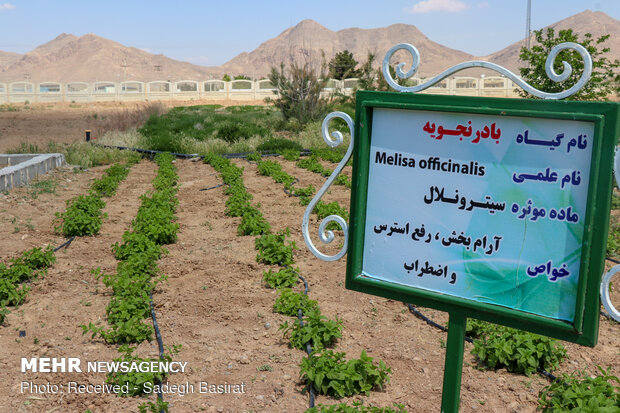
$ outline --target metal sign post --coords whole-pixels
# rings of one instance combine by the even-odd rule
[[[496,70],[542,100],[483,98],[361,91],[356,94],[356,124],[345,113],[330,113],[323,123],[323,137],[331,147],[343,142],[341,133],[328,134],[328,124],[335,116],[346,120],[352,137],[346,156],[308,206],[301,226],[307,246],[318,258],[333,262],[348,253],[345,288],[449,312],[449,324],[442,397],[442,412],[458,412],[466,321],[470,317],[589,346],[597,342],[599,314],[599,293],[608,227],[614,144],[620,132],[620,105],[613,103],[589,103],[556,101],[578,91],[591,74],[591,59],[583,47],[573,43],[556,46],[547,60],[547,71],[552,80],[565,80],[568,68],[558,76],[551,67],[558,51],[571,48],[583,55],[585,71],[576,85],[564,92],[550,94],[536,90],[508,70],[487,62],[463,62],[419,86],[400,86],[391,78],[388,68],[391,55],[401,48],[413,54],[413,68],[405,74],[400,63],[395,72],[401,78],[412,77],[420,60],[416,49],[409,44],[398,45],[388,51],[382,67],[387,83],[400,92],[418,92],[467,67],[484,67]],[[345,246],[332,257],[319,252],[309,237],[309,215],[353,153],[354,160],[350,226],[339,216],[328,216],[319,225],[319,237],[323,243],[331,243],[336,235],[325,226],[334,221],[344,230]]]

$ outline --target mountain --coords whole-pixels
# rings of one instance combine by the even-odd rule
[[[604,35],[609,34],[610,36],[602,46],[610,48],[610,52],[604,56],[612,61],[616,59],[620,59],[620,21],[613,18],[602,12],[595,12],[587,10],[562,20],[547,27],[554,28],[556,35],[561,30],[571,29],[579,35],[581,41],[586,33],[591,33],[595,40]],[[518,69],[522,64],[519,58],[519,50],[527,44],[524,39],[481,59],[496,63],[510,69],[518,74]],[[533,34],[530,41],[532,45],[535,41]]]
[[[4,68],[9,66],[19,59],[22,55],[16,53],[6,52],[0,51],[0,71]]]
[[[63,33],[56,38],[23,55],[0,51],[0,82],[8,82],[29,79],[33,82],[56,81],[63,83],[71,81],[110,81],[137,80],[141,81],[221,78],[223,73],[261,78],[269,74],[271,67],[279,67],[281,61],[288,65],[292,59],[298,62],[309,62],[317,69],[323,60],[328,62],[338,51],[349,50],[358,62],[366,62],[368,52],[375,53],[375,67],[379,67],[388,49],[397,44],[404,42],[413,44],[420,51],[421,59],[417,76],[422,77],[435,75],[452,66],[470,60],[487,60],[498,64],[518,73],[519,62],[518,53],[525,40],[513,44],[493,54],[477,58],[469,54],[443,46],[429,39],[413,25],[397,24],[382,28],[371,29],[349,28],[334,32],[312,20],[304,20],[295,26],[288,28],[276,37],[266,41],[253,51],[241,53],[220,67],[205,67],[171,59],[162,55],[156,55],[91,34],[79,37]],[[605,45],[612,50],[606,57],[620,60],[620,22],[604,13],[587,10],[551,25],[557,30],[571,28],[582,36],[590,31],[596,39],[605,34],[611,34]],[[411,62],[411,57],[404,52],[399,52],[393,58],[392,62]],[[473,68],[459,74],[477,76],[481,73],[490,73],[485,69]]]
[[[99,80],[119,82],[126,80],[137,80],[141,81],[162,80],[203,79],[209,77],[209,68],[174,60],[161,55],[154,55],[136,48],[123,46],[119,43],[91,34],[79,37],[63,33],[54,39],[23,55],[8,56],[0,55],[0,80],[7,82],[29,79],[33,82],[56,81],[63,83],[71,81],[95,82]]]
[[[386,52],[396,44],[404,42],[414,44],[420,53],[422,61],[417,76],[433,75],[451,66],[473,58],[469,54],[443,46],[430,40],[413,25],[396,24],[383,28],[371,29],[349,28],[334,32],[312,20],[304,20],[298,24],[284,31],[280,35],[265,42],[252,52],[240,54],[222,66],[222,70],[236,74],[244,74],[257,77],[269,75],[271,67],[279,67],[281,61],[288,65],[291,59],[312,62],[317,66],[323,60],[322,51],[325,55],[325,60],[329,61],[336,53],[345,50],[350,51],[358,62],[365,62],[369,51],[375,53],[375,66],[379,67]],[[400,61],[407,61],[407,55],[402,51],[404,57]]]

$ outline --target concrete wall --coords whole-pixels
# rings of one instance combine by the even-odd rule
[[[274,92],[268,80],[253,81],[249,80],[235,80],[228,82],[217,80],[198,81],[193,79],[175,82],[159,81],[147,82],[129,81],[118,83],[110,81],[100,81],[95,83],[75,82],[61,83],[50,81],[39,83],[24,82],[0,83],[0,104],[34,102],[85,102],[130,101],[185,100],[233,100],[244,101],[263,100],[268,97],[274,97]],[[441,86],[428,89],[422,93],[475,96],[506,97],[517,97],[514,82],[502,77],[483,77],[479,78],[463,77],[456,77],[442,81]],[[346,79],[342,81],[330,79],[328,86],[324,91],[325,96],[337,92],[349,95],[354,93],[357,83],[356,79]],[[412,78],[407,81],[411,84],[423,83],[424,79]]]
[[[8,190],[14,187],[24,186],[31,180],[40,175],[65,164],[65,160],[64,155],[57,153],[52,154],[0,154],[0,192]]]

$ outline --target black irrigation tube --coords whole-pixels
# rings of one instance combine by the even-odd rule
[[[447,328],[435,322],[429,318],[425,316],[411,304],[407,303],[406,304],[409,310],[412,313],[417,317],[424,321],[428,324],[439,329],[444,332],[448,332]],[[553,382],[560,380],[556,376],[549,372],[537,366],[537,372],[541,374],[549,379]],[[465,336],[465,341],[470,342],[468,343],[473,343],[473,339],[469,336]]]
[[[64,247],[65,249],[69,247],[72,242],[76,237],[77,236],[73,236],[69,238],[68,237],[67,241],[62,244],[54,249],[53,252],[56,252]]]
[[[102,147],[102,148],[111,149],[128,150],[152,156],[162,153],[169,153],[164,151],[151,150],[145,149],[128,147],[122,146],[118,146],[98,144],[92,143],[93,146]],[[178,158],[186,159],[199,158],[204,158],[197,154],[192,154],[170,153],[174,156]]]
[[[161,151],[121,146],[107,145],[92,143],[92,145],[108,149],[128,150],[152,156],[161,153],[170,153],[177,158],[186,159],[192,159],[196,158],[201,159],[205,157],[198,154],[193,154],[173,153],[166,151]],[[234,153],[218,155],[228,159],[239,158],[245,158],[249,155],[256,152],[242,152],[238,153]],[[312,154],[311,150],[305,149],[300,151],[300,156],[308,156]],[[261,157],[269,157],[280,156],[280,153],[262,153]]]
[[[299,197],[299,195],[295,194],[291,191],[288,191],[286,188],[286,184],[283,188],[284,191],[287,195],[295,197]],[[298,182],[300,181],[298,180],[300,179],[296,178],[295,179],[291,184],[291,186]]]
[[[210,190],[227,185],[229,185],[225,183],[223,183],[211,187],[199,189],[199,191],[206,191]]]
[[[297,275],[299,279],[303,282],[304,286],[304,295],[308,296],[309,286],[307,280],[300,274],[296,272],[293,268],[285,264],[280,263],[280,265],[290,270]],[[309,387],[308,385],[309,393],[309,408],[315,407],[315,397],[314,388],[311,384]],[[303,314],[302,309],[298,309],[297,318],[298,316],[300,328],[304,326],[303,319]],[[306,344],[306,353],[310,356],[312,352],[312,347],[309,341]]]
[[[620,260],[618,260],[614,258],[607,256],[606,259],[613,262],[617,264],[620,264]]]
[[[163,341],[157,321],[156,316],[153,298],[152,290],[149,291],[150,303],[150,309],[157,342],[158,343],[159,357],[160,361],[164,359],[164,348]],[[157,397],[163,403],[163,396],[161,386],[158,386]],[[165,413],[165,409],[161,409],[159,413]]]

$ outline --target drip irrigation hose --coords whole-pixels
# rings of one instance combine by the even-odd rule
[[[411,313],[425,322],[430,325],[439,329],[444,332],[448,332],[447,328],[435,322],[429,318],[425,316],[411,304],[407,303],[406,304]],[[553,382],[560,380],[556,376],[549,372],[543,369],[538,367],[536,371],[549,379]],[[465,340],[470,343],[473,343],[473,339],[469,336],[465,336]]]
[[[128,150],[133,151],[151,156],[161,153],[168,153],[170,152],[164,151],[152,150],[121,146],[107,145],[92,143],[91,141],[91,145],[109,149]],[[171,153],[175,157],[183,159],[192,159],[196,158],[200,159],[204,159],[204,156],[194,153],[196,154]],[[254,152],[242,152],[238,153],[234,153],[219,155],[227,159],[238,158],[246,158],[248,154],[256,153]],[[312,153],[309,149],[300,150],[300,156],[310,156]],[[266,157],[280,156],[280,153],[262,153],[261,156]]]
[[[606,259],[613,262],[617,264],[620,264],[620,261],[611,257],[607,256]]]
[[[288,191],[286,188],[286,184],[283,188],[284,191],[287,195],[295,197],[299,197],[299,195],[295,194],[291,191]],[[298,178],[294,178],[296,179],[291,183],[291,188],[295,183],[299,182],[299,180]]]
[[[229,185],[225,183],[223,183],[211,187],[199,189],[199,191],[206,191],[210,190],[227,185]]]
[[[54,249],[53,252],[56,252],[63,248],[68,248],[69,246],[76,237],[77,236],[73,236],[69,238],[68,237],[67,241],[62,244]]]
[[[153,299],[152,290],[150,290],[149,293],[150,303],[150,307],[151,315],[152,319],[159,351],[159,359],[163,361],[164,359],[164,348],[163,341],[157,321]],[[163,396],[161,386],[158,386],[157,399],[163,402]],[[160,413],[165,413],[165,409],[161,409]]]
[[[286,264],[279,263],[284,267],[290,270],[297,275],[299,279],[303,282],[304,286],[304,295],[308,296],[309,287],[307,282],[305,278],[298,273],[291,267]],[[309,388],[309,408],[315,407],[315,397],[314,388],[311,384],[308,388]],[[299,309],[297,314],[299,321],[300,328],[304,326],[303,319],[303,314],[302,309]],[[306,344],[306,353],[310,356],[312,352],[312,347],[309,341]]]

